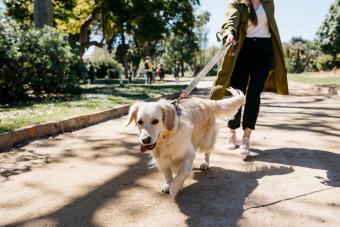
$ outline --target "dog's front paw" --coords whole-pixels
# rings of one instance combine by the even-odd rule
[[[162,187],[162,192],[165,193],[169,194],[170,192],[170,185],[168,183],[164,183]]]
[[[205,162],[204,162],[200,165],[200,169],[203,171],[208,169],[209,168],[209,164]]]

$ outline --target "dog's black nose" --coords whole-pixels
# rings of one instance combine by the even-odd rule
[[[143,145],[144,144],[148,144],[151,143],[151,137],[147,137],[143,139],[142,140]]]

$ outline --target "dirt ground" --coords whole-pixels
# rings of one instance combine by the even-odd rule
[[[262,108],[257,127],[252,139],[252,156],[244,160],[235,152],[222,148],[227,136],[226,122],[220,121],[221,128],[215,151],[211,158],[211,168],[204,173],[197,169],[202,156],[197,156],[192,179],[187,180],[181,192],[174,198],[160,192],[164,177],[156,170],[148,168],[149,155],[139,153],[137,129],[131,126],[126,129],[123,125],[125,118],[110,121],[78,131],[49,139],[39,140],[21,148],[0,154],[0,226],[241,226],[340,226],[340,98],[315,94],[312,90],[291,85],[291,96],[281,96],[264,92]],[[204,82],[197,94],[206,97],[209,89],[205,87],[212,82]]]

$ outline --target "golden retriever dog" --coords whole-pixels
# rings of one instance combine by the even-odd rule
[[[216,117],[223,117],[228,120],[234,117],[238,110],[243,104],[245,100],[243,93],[234,89],[229,89],[232,97],[225,99],[216,101],[196,98],[183,99],[176,107],[172,104],[164,100],[153,102],[136,103],[131,106],[129,112],[126,125],[134,121],[139,129],[140,133],[140,150],[143,152],[150,150],[155,163],[161,171],[165,178],[165,182],[162,188],[162,192],[176,196],[183,184],[185,179],[191,174],[196,151],[205,152],[204,160],[200,167],[201,171],[209,168],[209,161],[210,153],[213,148],[216,141],[217,129],[215,121]],[[176,174],[175,178],[172,173]]]

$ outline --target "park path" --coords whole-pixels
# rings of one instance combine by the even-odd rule
[[[183,189],[175,199],[159,192],[163,178],[157,170],[148,168],[148,155],[140,153],[136,128],[123,126],[125,118],[116,119],[81,130],[48,139],[36,141],[24,147],[0,154],[0,226],[189,226],[340,226],[340,98],[317,94],[310,89],[291,84],[291,96],[282,96],[264,92],[262,108],[257,127],[252,140],[252,157],[244,160],[234,151],[227,151],[223,147],[227,134],[225,122],[220,121],[221,127],[217,144],[211,159],[211,169],[205,172],[195,169],[192,178],[187,180]],[[207,97],[209,82],[202,82],[197,92],[198,96]],[[194,167],[198,167],[201,156],[198,156]]]

